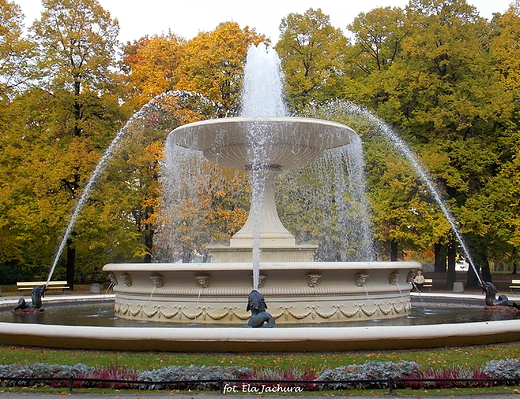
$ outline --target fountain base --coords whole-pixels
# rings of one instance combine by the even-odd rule
[[[275,319],[277,325],[302,324],[341,323],[356,320],[404,317],[409,314],[411,307],[408,281],[420,264],[415,262],[265,262],[260,265],[259,291],[265,298],[269,312]],[[201,264],[191,263],[187,264],[107,264],[103,270],[110,273],[116,295],[115,310],[117,316],[126,319],[154,321],[174,323],[220,325],[241,325],[251,317],[243,303],[252,289],[251,263],[209,263]]]

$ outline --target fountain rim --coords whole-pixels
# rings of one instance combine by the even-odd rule
[[[201,133],[208,133],[209,128],[222,127],[226,127],[236,129],[261,124],[265,129],[281,125],[285,126],[290,125],[293,131],[296,129],[321,127],[335,130],[335,135],[329,136],[330,142],[322,148],[327,149],[340,147],[349,143],[351,134],[356,134],[354,130],[347,126],[338,122],[314,118],[281,116],[283,117],[271,116],[256,116],[254,117],[237,117],[215,118],[189,123],[178,127],[169,133],[172,138],[174,143],[182,147],[203,151],[208,148],[207,140],[198,140]],[[198,134],[189,133],[188,130],[199,130]],[[220,128],[218,132],[213,129],[213,134],[222,133]]]
[[[396,269],[422,268],[421,263],[416,261],[398,262],[386,262],[260,262],[260,270],[272,270],[344,270],[346,266],[358,270],[370,270],[387,269],[391,266],[392,269]],[[106,264],[103,268],[104,271],[132,271],[149,272],[150,270],[159,271],[186,271],[251,270],[252,262],[239,262],[235,263],[112,263]]]
[[[304,352],[358,350],[387,350],[450,347],[461,347],[482,344],[490,344],[520,341],[520,320],[501,320],[465,323],[405,326],[398,326],[292,327],[276,327],[272,329],[249,329],[238,327],[208,327],[178,328],[170,326],[158,327],[109,327],[52,325],[0,322],[0,343],[16,345],[68,349],[187,352]],[[52,302],[73,301],[105,300],[114,295],[98,295],[67,298],[53,298]],[[423,293],[427,297],[449,298],[458,297],[480,299],[480,296],[464,294],[453,295]],[[0,304],[1,307],[7,306],[9,301]]]

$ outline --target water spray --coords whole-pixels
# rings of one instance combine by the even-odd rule
[[[479,285],[483,287],[484,283],[476,267],[466,243],[456,224],[455,219],[443,200],[441,194],[428,175],[408,145],[384,122],[379,119],[366,109],[352,104],[347,104],[350,111],[355,114],[363,116],[378,126],[380,130],[412,164],[423,182],[429,189],[436,203],[437,203],[451,227],[460,244],[469,264],[471,265],[479,281]]]
[[[109,146],[105,151],[95,168],[80,196],[58,249],[53,262],[47,279],[45,285],[48,285],[53,275],[55,269],[63,251],[75,225],[77,218],[83,209],[88,198],[98,179],[104,171],[113,153],[120,143],[122,138],[126,135],[127,129],[149,112],[151,108],[157,106],[158,101],[163,98],[170,95],[177,96],[184,96],[191,93],[178,91],[170,91],[160,94],[146,104],[128,120],[124,127],[119,131]],[[196,94],[201,98],[203,96]]]

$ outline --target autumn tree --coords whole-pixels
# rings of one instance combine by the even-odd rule
[[[159,233],[155,245],[155,252],[158,258],[164,260],[190,262],[198,257],[202,257],[204,261],[209,261],[208,245],[227,245],[231,237],[242,228],[246,221],[250,204],[249,199],[249,178],[244,172],[222,168],[200,159],[194,161],[192,153],[187,159],[183,158],[176,163],[180,170],[176,179],[167,183],[163,182],[163,197],[161,211],[158,216],[159,222]],[[179,162],[185,163],[181,169]]]
[[[489,25],[477,14],[475,9],[463,0],[442,0],[430,1],[412,0],[402,14],[388,9],[384,13],[388,21],[399,21],[396,15],[403,15],[403,25],[394,23],[395,35],[390,34],[383,26],[371,23],[381,33],[372,37],[392,37],[399,50],[389,63],[380,68],[373,50],[375,43],[365,51],[372,63],[364,78],[358,72],[355,90],[347,91],[349,98],[375,110],[376,114],[398,130],[425,162],[456,218],[461,222],[461,210],[467,200],[479,192],[498,164],[496,138],[511,114],[510,99],[501,83],[492,72],[488,51]],[[356,23],[349,26],[354,30],[356,45],[365,48],[362,34],[364,25]],[[461,230],[470,238],[474,233],[469,226],[462,225]],[[475,250],[485,248],[485,243],[472,240]],[[446,238],[438,237],[440,243],[452,240],[448,234]],[[469,274],[468,286],[472,286],[476,282]]]
[[[130,104],[142,104],[155,97],[161,111],[147,118],[154,121],[141,133],[150,140],[153,136],[157,140],[153,147],[161,149],[168,131],[162,128],[169,126],[170,130],[179,125],[199,120],[223,116],[238,112],[245,58],[249,45],[265,41],[265,37],[248,28],[241,29],[237,23],[221,23],[214,31],[201,33],[189,42],[172,34],[143,38],[125,47],[124,65]],[[228,238],[236,229],[236,216],[241,223],[245,211],[233,198],[233,191],[239,185],[244,184],[242,178],[224,173],[221,168],[208,168],[206,173],[190,185],[200,188],[197,193],[181,200],[172,208],[164,203],[171,195],[169,191],[170,183],[163,180],[155,196],[147,195],[148,212],[145,225],[159,229],[152,234],[155,238],[153,248],[156,258],[172,260],[177,252],[184,261],[190,261],[196,253],[205,253],[205,248],[211,240],[212,235]],[[147,170],[154,169],[155,178],[162,175],[160,163],[143,165],[137,181],[142,182]],[[207,177],[212,182],[219,182],[219,187],[213,186],[207,182]],[[198,172],[188,171],[188,175]]]
[[[155,97],[170,90],[174,90],[181,77],[178,70],[182,58],[182,54],[184,50],[185,40],[171,33],[166,35],[147,37],[142,38],[132,43],[128,43],[124,48],[123,65],[123,69],[127,87],[127,91],[126,96],[133,110],[136,111]]]
[[[34,43],[24,37],[23,31],[24,27],[22,10],[16,3],[5,0],[0,0],[0,98],[4,101],[11,99],[16,92],[26,87],[27,82],[34,76],[35,72],[34,65],[31,61],[34,54]]]
[[[377,107],[387,97],[385,83],[388,78],[388,70],[395,62],[401,58],[402,44],[409,30],[405,20],[406,15],[403,9],[386,7],[387,8],[376,8],[366,13],[360,13],[348,27],[353,36],[353,44],[348,49],[345,56],[346,68],[346,83],[344,89],[344,97],[355,101],[371,108]]]
[[[407,118],[406,129],[414,130],[417,138],[421,135],[420,131],[426,128],[422,137],[428,141],[423,150],[424,156],[430,160],[430,164],[445,194],[456,217],[467,200],[479,192],[496,168],[498,148],[496,138],[503,129],[503,123],[510,114],[510,99],[501,83],[492,72],[485,47],[488,28],[484,20],[479,17],[474,8],[463,1],[440,1],[427,4],[419,1],[410,3],[408,11],[413,34],[408,37],[405,44],[405,55],[410,58],[410,66],[421,65],[428,74],[413,79],[419,84],[414,104],[418,99],[422,102],[414,106],[413,118]],[[485,239],[476,240],[475,233],[469,226],[462,225],[461,230],[471,240],[474,259],[483,259],[478,265],[489,278],[489,265],[487,261],[489,244]],[[475,286],[477,282],[473,268],[468,273],[468,287]],[[440,154],[444,154],[445,162],[441,161]]]
[[[46,114],[51,116],[41,128],[51,132],[54,142],[49,149],[54,152],[54,156],[48,160],[47,168],[55,170],[47,185],[54,193],[48,195],[61,195],[67,202],[69,209],[72,208],[101,153],[115,134],[124,116],[120,113],[114,72],[118,30],[117,20],[113,20],[108,12],[102,8],[96,0],[44,0],[41,18],[31,27],[32,39],[38,44],[38,56],[36,62],[41,75],[37,83],[53,100],[47,104]],[[80,232],[74,231],[69,238],[67,249],[67,280],[69,285],[73,287],[75,270],[76,248],[75,236]]]
[[[487,157],[491,155],[494,159],[493,173],[482,183],[482,188],[466,202],[462,210],[462,217],[466,225],[470,226],[475,235],[485,240],[488,244],[490,258],[508,261],[513,264],[513,273],[517,272],[519,237],[519,214],[518,207],[520,199],[518,187],[518,181],[520,174],[519,164],[520,146],[520,131],[518,125],[519,108],[517,104],[520,97],[520,51],[518,44],[520,37],[520,4],[517,0],[504,14],[496,14],[491,23],[491,34],[488,46],[492,61],[490,68],[497,80],[501,83],[507,103],[512,108],[506,108],[500,119],[496,118],[493,152],[487,152]]]
[[[397,258],[397,243],[404,248],[412,248],[424,252],[432,237],[433,231],[429,224],[438,210],[427,198],[427,190],[417,184],[419,180],[408,164],[395,152],[389,150],[390,142],[381,138],[382,133],[379,125],[366,117],[367,113],[360,113],[349,121],[349,117],[338,120],[353,127],[358,131],[365,131],[363,136],[369,173],[370,194],[373,206],[374,223],[377,227],[376,238],[392,246],[392,258]],[[342,70],[344,85],[333,95],[347,98],[363,104],[372,106],[377,104],[377,92],[381,90],[379,86],[393,64],[399,59],[402,42],[406,36],[407,31],[404,21],[405,15],[403,10],[397,9],[376,9],[369,13],[360,15],[350,27],[354,34],[354,44],[346,47],[341,58],[344,64]],[[358,111],[351,111],[347,102],[332,101],[335,97],[328,94],[323,102],[332,104],[333,112],[321,117],[327,118],[342,112],[337,108],[342,108],[344,112],[354,114]],[[287,69],[292,61],[284,63],[289,90],[291,92],[291,70]],[[312,67],[319,70],[318,55]],[[307,108],[302,104],[299,112],[306,112]],[[316,104],[309,100],[312,109]],[[293,33],[296,40],[301,37]],[[324,35],[315,36],[323,40]],[[317,46],[312,44],[309,48],[313,49]],[[308,82],[302,76],[301,81]],[[391,152],[394,158],[388,157]],[[302,34],[302,40],[306,37]],[[296,48],[294,44],[290,48]]]
[[[13,126],[13,120],[16,116],[16,111],[11,107],[13,98],[22,90],[33,75],[31,60],[33,56],[34,44],[23,37],[23,15],[19,6],[13,2],[2,0],[0,6],[0,139],[0,269],[5,264],[7,273],[15,275],[21,270],[15,266],[23,262],[23,244],[16,238],[20,232],[12,226],[9,214],[12,207],[12,196],[14,188],[12,184],[15,174],[15,160],[23,154],[18,149],[14,151],[18,153],[13,160],[11,151],[13,143],[19,144],[14,136],[10,131]],[[2,276],[7,282],[7,277]]]
[[[241,28],[236,22],[223,22],[212,32],[202,32],[187,42],[184,49],[182,62],[179,71],[180,79],[175,89],[199,93],[216,104],[218,109],[217,113],[218,117],[230,116],[237,113],[240,106],[240,96],[242,88],[243,69],[246,58],[248,47],[252,44],[256,45],[267,41],[266,37],[247,27]]]
[[[34,201],[33,191],[42,188],[34,174],[41,166],[37,159],[33,160],[26,157],[35,145],[33,140],[39,140],[41,136],[33,133],[45,117],[41,115],[33,119],[42,109],[36,106],[30,108],[20,107],[18,99],[29,86],[35,75],[33,59],[35,55],[35,44],[24,36],[23,15],[19,6],[9,1],[0,1],[0,101],[2,105],[0,109],[0,245],[0,273],[5,282],[31,275],[40,263],[49,264],[50,255],[48,249],[52,235],[42,221],[32,217],[33,210],[38,207],[50,210],[52,201]],[[19,116],[24,112],[32,122],[27,124]],[[40,177],[46,171],[40,169]],[[51,245],[51,251],[55,251],[55,246]]]
[[[290,14],[280,23],[280,39],[275,47],[281,59],[286,81],[286,93],[289,104],[295,110],[301,109],[309,104],[322,104],[328,100],[341,97],[344,83],[343,70],[347,40],[340,29],[333,27],[330,23],[330,18],[319,9],[309,9],[303,14]]]
[[[405,22],[405,12],[400,8],[396,7],[394,8],[387,7],[385,8],[376,8],[366,13],[361,13],[355,18],[353,23],[348,25],[348,29],[354,34],[354,46],[355,51],[350,57],[357,61],[356,66],[366,74],[369,74],[388,69],[400,54],[402,42],[408,32]]]

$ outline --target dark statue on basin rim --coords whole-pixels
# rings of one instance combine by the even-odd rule
[[[498,306],[519,309],[520,311],[520,304],[516,302],[510,301],[506,295],[499,295],[497,299],[496,295],[498,291],[496,287],[493,283],[489,282],[484,282],[482,287],[486,295],[485,302],[487,307]]]
[[[29,313],[44,312],[44,309],[42,307],[42,298],[44,294],[48,287],[44,284],[45,285],[38,285],[33,288],[31,292],[31,302],[27,303],[24,298],[20,298],[17,305],[12,312],[15,313]]]
[[[258,327],[270,328],[274,327],[275,323],[274,317],[270,314],[266,312],[267,306],[263,297],[262,294],[255,290],[252,290],[248,298],[248,304],[246,310],[251,312],[251,317],[247,325],[244,325],[244,327],[249,328],[260,328]]]

